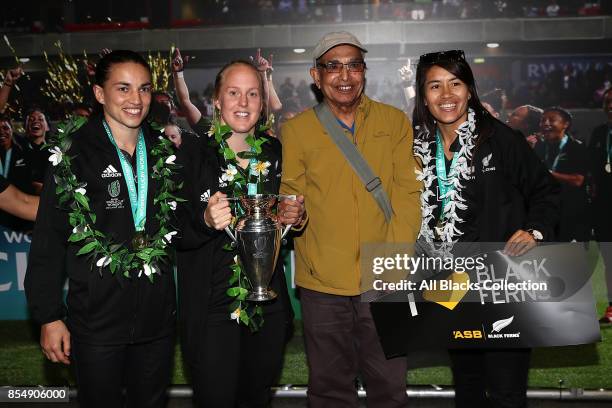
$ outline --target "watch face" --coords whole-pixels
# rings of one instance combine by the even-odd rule
[[[535,240],[539,241],[543,240],[543,235],[540,231],[536,230],[532,230],[530,231]]]

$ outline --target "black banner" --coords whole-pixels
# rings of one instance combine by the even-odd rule
[[[439,273],[433,277],[396,285],[400,290],[387,290],[386,295],[371,304],[372,312],[385,353],[390,357],[404,354],[408,351],[426,348],[516,348],[572,345],[593,343],[601,340],[590,280],[591,272],[588,267],[585,250],[582,244],[560,244],[536,247],[523,257],[509,257],[499,250],[477,256],[479,267],[459,273],[451,271]]]

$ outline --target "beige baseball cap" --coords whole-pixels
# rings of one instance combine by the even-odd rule
[[[319,41],[315,47],[312,54],[314,62],[332,48],[336,46],[345,44],[352,45],[358,48],[364,52],[368,52],[367,51],[358,39],[351,33],[344,31],[338,32],[331,32],[324,35]]]

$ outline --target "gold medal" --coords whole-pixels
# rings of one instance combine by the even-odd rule
[[[137,232],[134,236],[132,240],[132,245],[133,249],[138,250],[138,251],[144,249],[147,245],[147,241],[145,236],[143,232]]]
[[[612,168],[610,162],[607,162],[605,166],[605,170],[607,173],[611,173],[612,172]]]

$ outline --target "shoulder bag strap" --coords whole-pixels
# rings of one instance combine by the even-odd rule
[[[367,191],[371,193],[384,215],[387,222],[389,222],[393,214],[393,210],[389,199],[385,191],[382,187],[382,183],[379,177],[375,175],[355,145],[348,140],[343,131],[339,123],[326,104],[323,102],[314,107],[315,114],[334,142],[363,183]]]

